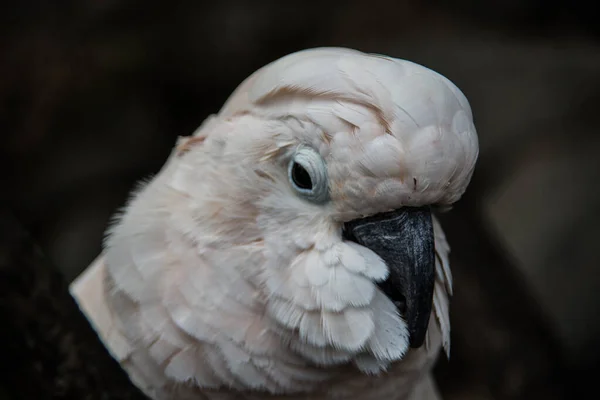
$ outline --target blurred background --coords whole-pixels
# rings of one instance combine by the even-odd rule
[[[468,203],[478,208],[484,228],[491,236],[539,309],[548,337],[555,337],[565,370],[578,377],[597,368],[600,351],[600,259],[597,245],[600,238],[600,140],[597,115],[600,109],[600,26],[593,2],[545,0],[424,0],[273,1],[267,0],[179,1],[175,2],[118,0],[30,1],[0,3],[0,168],[0,195],[68,282],[78,275],[100,251],[103,232],[110,216],[123,204],[133,184],[159,170],[178,136],[191,134],[209,114],[217,112],[232,90],[254,70],[290,52],[317,46],[343,46],[412,60],[438,71],[456,83],[471,102],[480,139],[481,156]],[[496,287],[496,301],[513,296],[514,287]],[[470,398],[483,398],[491,392],[484,387]],[[471,266],[484,273],[496,263]],[[471,293],[467,282],[463,288],[457,285],[457,290]],[[471,323],[463,312],[463,330]],[[465,307],[478,300],[465,296]],[[453,316],[462,311],[453,307]]]

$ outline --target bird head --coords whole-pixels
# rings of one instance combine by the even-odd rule
[[[218,333],[247,348],[261,335],[274,338],[264,349],[285,348],[289,355],[322,366],[353,362],[365,371],[376,370],[402,358],[410,347],[422,346],[432,310],[435,271],[433,206],[450,206],[460,198],[468,185],[478,155],[478,142],[468,101],[452,82],[432,70],[407,61],[338,48],[322,48],[293,53],[258,70],[238,87],[218,114],[210,117],[191,137],[182,138],[159,174],[138,190],[106,240],[106,259],[113,285],[138,304],[161,304],[176,328],[202,341]],[[211,319],[210,312],[220,315]]]

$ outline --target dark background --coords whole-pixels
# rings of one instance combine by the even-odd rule
[[[448,398],[538,398],[544,385],[556,395],[571,399],[575,390],[583,390],[597,371],[600,345],[600,260],[598,249],[600,218],[600,137],[597,124],[600,107],[600,26],[593,2],[528,0],[326,1],[172,1],[18,1],[0,3],[0,169],[0,200],[35,240],[49,261],[48,268],[57,268],[68,283],[98,255],[107,220],[124,201],[134,182],[159,170],[177,137],[190,134],[211,113],[216,113],[233,89],[254,70],[290,52],[317,46],[344,46],[412,60],[438,71],[456,83],[471,102],[480,139],[481,155],[476,175],[462,207],[447,219],[447,230],[455,254],[458,296],[452,309],[456,327],[452,360],[439,366],[439,380]],[[511,370],[510,357],[530,360]],[[14,276],[3,275],[3,285],[10,290]],[[12,306],[8,295],[1,300],[7,314]],[[18,398],[8,384],[7,398]],[[28,316],[36,316],[37,309],[31,305]]]

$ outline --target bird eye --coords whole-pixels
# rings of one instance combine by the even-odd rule
[[[296,162],[294,162],[292,166],[292,174],[291,174],[293,182],[298,188],[307,190],[311,190],[313,185],[309,174],[304,167]]]
[[[295,190],[301,195],[311,201],[317,203],[323,203],[329,199],[327,170],[325,163],[321,156],[314,150],[308,147],[304,147],[297,150],[289,164],[288,171],[289,180]]]

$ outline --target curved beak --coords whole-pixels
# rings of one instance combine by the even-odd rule
[[[370,249],[381,257],[389,268],[389,275],[386,281],[379,283],[380,288],[396,305],[407,322],[410,335],[410,346],[414,348],[420,347],[424,341],[432,308],[435,273],[434,237],[431,210],[427,207],[416,208],[408,207],[397,210],[351,221],[344,224],[344,237]]]

